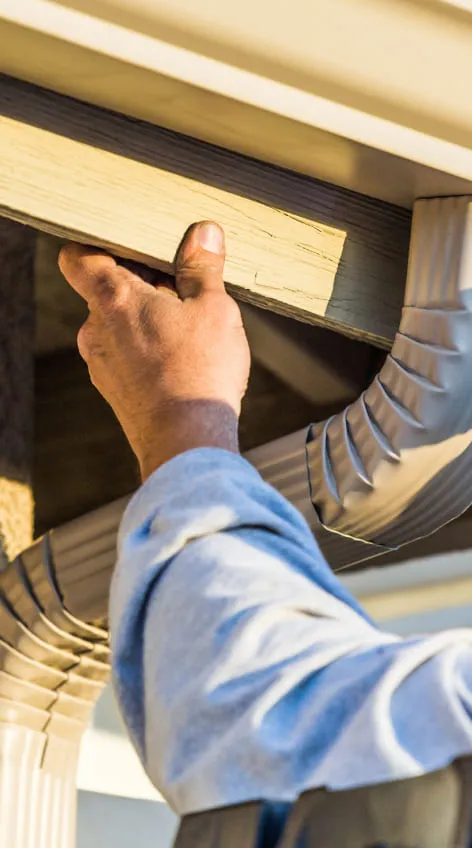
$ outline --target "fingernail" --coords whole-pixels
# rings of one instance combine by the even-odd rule
[[[198,225],[196,233],[197,240],[201,247],[207,251],[217,254],[223,253],[225,249],[225,241],[223,231],[219,225],[211,222],[203,222]]]

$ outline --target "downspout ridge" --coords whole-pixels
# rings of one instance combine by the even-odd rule
[[[415,207],[405,304],[399,330],[390,355],[371,385],[351,407],[360,406],[365,417],[374,408],[375,426],[358,426],[355,431],[354,448],[361,457],[366,454],[376,458],[368,472],[373,485],[369,492],[363,491],[359,479],[352,478],[341,499],[332,497],[331,486],[319,473],[325,441],[319,436],[324,424],[313,427],[314,438],[309,447],[309,470],[313,503],[324,528],[367,542],[385,542],[385,531],[399,545],[430,532],[453,518],[472,503],[472,494],[467,484],[472,454],[468,449],[472,442],[472,393],[467,390],[472,378],[472,322],[471,197],[417,201]],[[443,487],[446,471],[456,460],[461,463],[461,473],[455,474],[456,489],[453,496]],[[420,507],[430,505],[435,479],[438,485],[434,512],[435,526]],[[330,419],[330,430],[346,433],[343,425],[345,411]],[[399,459],[395,464],[386,462],[383,456],[386,441]],[[337,480],[338,471],[332,455],[330,473]],[[404,516],[414,511],[415,527]],[[440,244],[444,236],[447,245]]]
[[[9,754],[0,760],[0,781],[16,784],[15,805],[0,815],[0,843],[16,848],[70,848],[75,844],[76,774],[80,742],[95,703],[110,674],[108,634],[74,619],[63,606],[56,581],[50,579],[52,572],[43,555],[47,553],[47,547],[41,539],[0,572],[0,748]]]

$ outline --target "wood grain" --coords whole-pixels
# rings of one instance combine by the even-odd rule
[[[252,358],[288,385],[299,395],[319,407],[326,404],[343,406],[355,398],[360,389],[366,386],[379,368],[383,353],[367,344],[347,338],[330,330],[305,324],[249,304],[239,303],[251,350]],[[58,254],[63,241],[39,232],[36,239],[35,285],[36,316],[35,355],[41,356],[61,350],[75,348],[79,328],[89,315],[84,300],[69,286],[65,284],[58,266]]]
[[[195,219],[217,219],[226,229],[228,248],[226,279],[230,289],[243,299],[306,322],[325,324],[347,335],[370,340],[381,346],[389,346],[398,323],[406,272],[410,217],[407,211],[310,178],[276,168],[116,114],[4,77],[0,77],[0,213],[54,234],[105,247],[168,271],[183,231]]]

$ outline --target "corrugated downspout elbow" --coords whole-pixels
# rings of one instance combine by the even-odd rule
[[[310,427],[305,434],[308,481],[311,500],[315,509],[314,530],[332,566],[348,564],[391,547],[396,547],[431,533],[464,511],[472,502],[472,199],[468,197],[420,200],[415,204],[405,299],[400,326],[383,368],[359,399],[328,420]],[[292,446],[288,440],[251,452],[250,458],[270,482],[274,482],[283,451],[292,452],[300,434],[295,434]]]
[[[107,630],[78,619],[65,607],[57,584],[47,537],[32,546],[0,573],[0,845],[10,848],[72,848],[75,844],[76,774],[80,742],[94,705],[109,677],[110,661]]]

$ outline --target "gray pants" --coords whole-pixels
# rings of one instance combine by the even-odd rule
[[[472,848],[472,758],[460,760],[445,769],[416,778],[340,792],[314,790],[304,793],[294,805],[272,804],[268,802],[253,802],[187,816],[182,820],[174,848]]]

